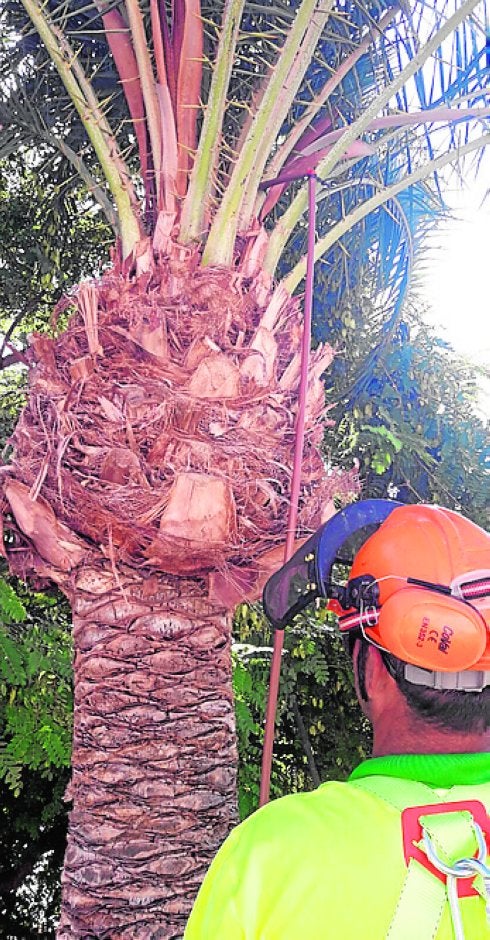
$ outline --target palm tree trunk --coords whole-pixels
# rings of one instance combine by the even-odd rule
[[[139,940],[181,937],[190,907],[209,862],[236,819],[236,752],[231,691],[230,620],[226,613],[205,601],[202,581],[178,579],[158,574],[144,578],[120,568],[117,577],[108,564],[107,570],[85,569],[78,577],[73,602],[75,701],[73,774],[66,798],[73,799],[63,880],[62,912],[58,940],[100,938]]]

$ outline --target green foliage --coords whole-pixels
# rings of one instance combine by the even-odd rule
[[[438,337],[435,329],[424,322],[420,303],[406,306],[402,319],[388,336],[374,335],[370,346],[366,334],[370,317],[361,325],[355,320],[344,351],[328,377],[328,398],[336,403],[330,414],[338,423],[326,432],[326,444],[331,460],[351,465],[354,458],[359,461],[364,497],[395,496],[405,502],[434,502],[462,512],[484,527],[489,526],[488,485],[490,444],[489,423],[479,412],[478,395],[483,373]]]
[[[0,817],[0,935],[20,939],[40,934],[47,939],[54,936],[54,926],[59,908],[60,874],[66,838],[67,810],[63,803],[63,793],[68,781],[71,749],[72,710],[71,671],[71,643],[68,606],[63,598],[29,591],[19,583],[11,584],[0,578]]]
[[[370,745],[369,727],[358,706],[352,682],[351,668],[329,615],[320,610],[314,614],[299,617],[285,635],[271,782],[271,795],[276,798],[292,791],[308,789],[322,781],[345,778],[355,765],[367,755]],[[234,626],[234,684],[239,754],[239,810],[242,819],[258,807],[264,716],[268,690],[272,643],[270,628],[259,606],[243,604],[236,611]]]
[[[239,762],[239,777],[238,798],[240,818],[245,818],[258,806],[260,776],[259,772],[261,757],[262,728],[261,719],[265,711],[267,692],[263,668],[264,662],[259,652],[255,653],[253,647],[237,646],[233,649],[233,681]]]
[[[75,190],[68,194],[63,180],[57,175],[56,166],[51,164],[43,171],[39,166],[31,168],[25,154],[0,161],[0,323],[5,331],[13,329],[16,346],[26,347],[28,333],[36,329],[45,329],[50,322],[53,307],[63,293],[79,281],[81,277],[94,274],[107,250],[109,242],[109,230],[90,200]]]
[[[72,704],[71,673],[71,643],[68,627],[68,615],[64,601],[41,594],[34,594],[26,604],[27,610],[19,599],[14,606],[9,595],[10,608],[24,613],[24,622],[20,628],[4,623],[0,628],[0,777],[18,796],[23,786],[23,772],[26,767],[51,779],[56,768],[69,767],[71,750]]]
[[[13,791],[0,780],[0,936],[17,940],[30,940],[41,935],[45,940],[54,940],[56,922],[59,916],[60,886],[60,875],[66,840],[67,808],[63,801],[63,793],[68,781],[69,771],[65,768],[58,772],[55,778],[48,780],[39,774],[26,768],[23,772],[23,788],[19,796],[14,796]]]
[[[5,622],[14,622],[19,623],[25,620],[27,615],[26,608],[10,584],[5,580],[0,578],[0,615]]]

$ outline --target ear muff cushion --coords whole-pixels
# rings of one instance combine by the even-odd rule
[[[469,669],[480,660],[485,651],[487,640],[486,624],[478,611],[467,603],[429,590],[409,587],[398,591],[386,600],[379,613],[379,620],[376,627],[365,629],[366,636],[404,661],[432,671],[453,672]]]

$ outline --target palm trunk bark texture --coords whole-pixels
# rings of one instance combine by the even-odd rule
[[[151,940],[181,937],[190,907],[210,860],[236,820],[236,753],[231,689],[230,616],[203,599],[202,586],[194,580],[135,576],[134,572],[118,573],[118,584],[111,573],[94,570],[80,573],[73,603],[75,710],[73,749],[73,776],[68,795],[74,794],[63,880],[63,910],[58,936],[62,940],[105,938],[112,940]]]

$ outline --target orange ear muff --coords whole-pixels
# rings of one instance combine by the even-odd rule
[[[485,621],[476,609],[467,602],[422,588],[407,587],[394,593],[382,604],[376,626],[365,626],[364,631],[367,637],[400,659],[427,670],[445,672],[456,672],[471,668],[484,654],[487,642],[487,630]]]

